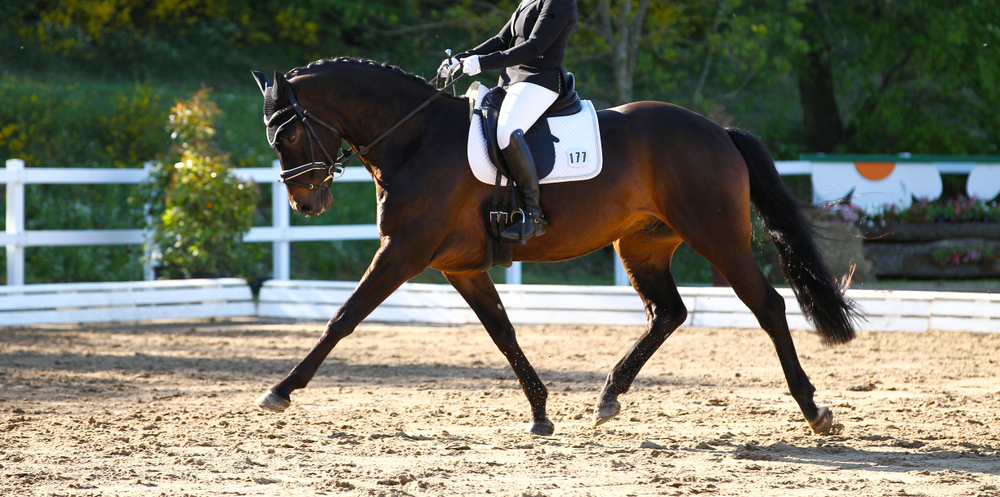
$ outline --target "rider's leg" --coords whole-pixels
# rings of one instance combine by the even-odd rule
[[[503,150],[509,145],[511,133],[519,129],[523,131],[529,129],[538,119],[555,101],[559,97],[557,93],[535,84],[524,82],[512,84],[507,90],[507,94],[503,101],[498,117],[498,125],[497,130],[499,146]]]
[[[501,108],[498,121],[498,142],[504,154],[512,179],[522,195],[525,216],[503,232],[502,236],[519,244],[524,244],[528,238],[543,234],[545,223],[539,203],[539,192],[537,172],[534,160],[523,138],[523,130],[529,129],[557,98],[557,93],[534,84],[522,82],[510,86]]]

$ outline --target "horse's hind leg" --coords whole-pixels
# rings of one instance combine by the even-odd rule
[[[730,284],[740,298],[754,314],[761,326],[772,340],[785,376],[791,394],[798,404],[808,423],[816,433],[825,433],[833,427],[832,415],[827,407],[817,407],[813,398],[815,390],[799,363],[786,319],[784,300],[767,280],[754,259],[749,246],[734,250],[719,251],[714,254],[707,253],[703,254],[720,272]]]
[[[478,271],[461,273],[444,273],[445,277],[462,296],[474,311],[501,352],[507,359],[519,381],[526,396],[532,411],[532,420],[525,431],[537,435],[551,435],[554,431],[554,424],[546,417],[546,408],[547,390],[516,341],[515,331],[504,309],[499,296],[489,274]]]
[[[618,240],[615,245],[631,281],[643,301],[647,317],[647,327],[644,333],[610,372],[605,385],[599,397],[595,418],[595,426],[613,419],[621,409],[617,397],[627,392],[641,368],[671,333],[685,321],[687,312],[670,271],[671,256],[682,241],[674,236],[662,237],[645,233],[636,233]]]

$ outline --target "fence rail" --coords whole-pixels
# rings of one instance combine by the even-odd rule
[[[266,281],[256,302],[245,279],[224,279],[48,284],[0,287],[0,327],[41,324],[140,321],[175,319],[250,317],[326,321],[345,302],[357,283],[346,281]],[[870,331],[921,332],[932,330],[991,333],[1000,333],[1000,294],[849,290],[848,297],[853,298],[867,318],[857,329]],[[640,298],[630,286],[497,285],[497,289],[513,324],[644,325],[647,318]],[[450,285],[406,283],[364,319],[369,322],[442,324],[447,325],[479,323],[474,312]],[[688,312],[684,326],[759,328],[759,323],[731,288],[683,287],[678,290]],[[790,289],[777,289],[785,301],[788,324],[793,329],[811,329]]]
[[[0,233],[0,244],[5,245],[7,253],[7,285],[23,285],[25,263],[24,248],[40,246],[124,245],[142,245],[150,234],[142,229],[96,230],[25,230],[24,186],[28,184],[137,184],[148,178],[149,166],[139,169],[61,168],[26,168],[22,159],[6,160],[6,169],[0,169],[0,183],[6,183],[6,230]],[[233,171],[240,178],[263,184],[270,183],[272,188],[272,226],[252,227],[243,239],[247,242],[273,242],[273,278],[281,280],[290,279],[290,243],[305,241],[378,239],[377,225],[290,226],[290,208],[286,198],[284,186],[277,182],[281,165],[275,160],[271,168],[238,168]],[[354,182],[373,181],[363,168],[350,168],[339,181]],[[146,268],[145,280],[153,280],[152,268]]]
[[[141,229],[103,230],[25,230],[24,186],[30,184],[137,184],[148,178],[149,166],[142,169],[50,168],[26,168],[22,159],[6,160],[6,169],[0,169],[0,183],[6,183],[6,230],[0,233],[0,244],[7,246],[7,285],[23,285],[25,270],[24,248],[38,246],[125,245],[139,245],[144,243],[151,234]],[[280,162],[274,161],[271,168],[239,168],[234,170],[236,176],[262,184],[270,183],[272,190],[272,226],[252,227],[243,240],[249,242],[273,242],[273,280],[290,280],[290,244],[294,241],[363,240],[378,239],[377,225],[290,226],[290,210],[283,185],[277,181],[280,171]],[[807,175],[812,174],[816,161],[776,161],[779,175]],[[969,173],[975,166],[974,162],[949,161],[929,163],[943,173]],[[350,167],[338,182],[368,182],[373,180],[363,168]],[[506,272],[506,284],[521,284],[521,263],[516,261]],[[615,285],[629,285],[627,275],[615,256]],[[152,267],[146,267],[145,280],[153,279]]]

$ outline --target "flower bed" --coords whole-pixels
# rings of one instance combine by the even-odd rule
[[[903,209],[889,204],[878,212],[868,213],[850,204],[833,205],[828,211],[831,220],[857,227],[865,239],[864,250],[865,258],[873,262],[873,274],[878,277],[935,279],[972,278],[1000,278],[1000,265],[997,261],[1000,250],[1000,202],[987,202],[973,198],[961,197],[945,201],[932,202],[916,200],[910,207]]]

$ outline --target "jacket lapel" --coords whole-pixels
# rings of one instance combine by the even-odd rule
[[[532,4],[538,1],[539,0],[522,0],[518,8],[517,9],[517,13],[519,13],[527,7]]]

